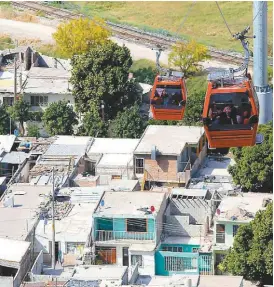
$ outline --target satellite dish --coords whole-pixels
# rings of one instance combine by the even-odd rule
[[[155,207],[153,206],[150,207],[151,212],[154,212],[155,211]]]
[[[103,208],[105,202],[104,202],[103,198],[100,203],[100,204]]]

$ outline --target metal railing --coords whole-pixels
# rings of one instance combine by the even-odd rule
[[[154,240],[155,238],[155,233],[153,232],[135,232],[115,231],[111,231],[101,230],[97,230],[96,233],[96,241],[102,241],[121,240],[146,240]]]
[[[216,243],[225,243],[225,233],[224,232],[220,232],[218,233],[217,231],[216,236]]]

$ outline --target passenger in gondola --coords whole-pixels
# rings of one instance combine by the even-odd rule
[[[218,113],[218,109],[216,103],[217,102],[213,102],[213,103],[209,111],[209,114],[208,115],[211,120],[214,120],[216,117]]]
[[[231,110],[231,115],[232,123],[234,124],[238,124],[237,119],[237,108],[235,106],[231,104],[230,106]]]
[[[248,111],[244,111],[243,114],[243,124],[248,124],[249,122],[249,112]]]
[[[224,117],[223,122],[223,124],[233,124],[233,122],[231,114],[231,108],[230,106],[226,106],[223,111],[225,113],[226,117]]]
[[[151,104],[160,105],[161,105],[162,101],[161,97],[160,97],[158,92],[156,89],[155,94],[151,102]]]
[[[162,93],[161,97],[163,101],[164,106],[167,107],[169,99],[169,97],[165,89],[164,89]]]

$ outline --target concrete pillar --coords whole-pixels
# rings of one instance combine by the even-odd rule
[[[253,78],[255,89],[257,93],[259,101],[260,108],[259,115],[259,123],[264,124],[268,122],[272,119],[273,105],[272,92],[268,84],[267,65],[268,67],[267,38],[267,1],[253,1],[253,19],[255,18],[253,25],[254,25],[254,36],[255,34],[254,43],[254,74]]]

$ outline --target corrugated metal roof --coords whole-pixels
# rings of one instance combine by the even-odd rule
[[[44,155],[47,156],[67,156],[78,155],[82,155],[84,154],[86,149],[86,145],[67,145],[63,144],[59,145],[55,144],[52,144],[45,153]]]
[[[22,164],[29,155],[27,153],[21,152],[15,152],[15,151],[6,154],[1,161],[1,163],[18,164]]]

